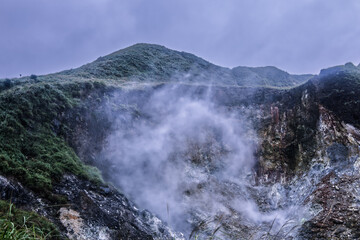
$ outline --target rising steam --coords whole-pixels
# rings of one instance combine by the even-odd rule
[[[243,215],[251,222],[271,221],[276,215],[262,214],[253,200],[247,188],[251,177],[251,172],[255,162],[254,158],[255,134],[245,116],[235,109],[221,107],[211,101],[210,93],[193,95],[193,93],[178,91],[176,87],[171,88],[167,87],[156,91],[144,103],[136,106],[136,111],[125,111],[116,116],[115,129],[107,140],[107,145],[102,154],[108,164],[107,168],[109,179],[118,186],[140,206],[149,210],[157,215],[175,229],[183,232],[190,233],[197,219],[224,214],[230,214],[233,210]]]

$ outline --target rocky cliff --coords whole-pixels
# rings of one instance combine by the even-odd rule
[[[0,96],[0,177],[1,199],[10,201],[20,208],[38,213],[57,227],[58,232],[49,237],[55,239],[215,239],[359,239],[360,233],[357,224],[359,220],[360,108],[360,69],[352,64],[322,70],[319,75],[292,75],[273,67],[255,68],[238,67],[233,69],[221,68],[191,54],[171,50],[157,45],[138,44],[111,54],[79,68],[49,75],[2,80]]]

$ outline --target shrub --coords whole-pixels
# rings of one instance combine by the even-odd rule
[[[9,79],[5,79],[4,84],[4,88],[7,89],[11,88],[13,85],[12,81]]]
[[[37,79],[37,75],[32,74],[31,76],[30,74],[30,79],[36,81]]]
[[[14,207],[12,203],[0,200],[0,233],[1,239],[15,240],[20,239],[34,240],[57,239],[61,239],[60,234],[55,225],[45,218],[40,216],[34,212],[30,212],[18,209]]]

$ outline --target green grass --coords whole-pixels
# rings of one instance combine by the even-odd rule
[[[66,133],[70,130],[66,121],[61,122],[60,120],[62,115],[69,111],[75,110],[92,91],[96,91],[105,87],[104,83],[94,82],[69,82],[59,83],[47,83],[41,82],[16,86],[0,93],[0,173],[5,175],[14,177],[33,190],[43,193],[45,195],[50,192],[54,181],[58,181],[65,173],[71,173],[94,182],[101,182],[99,171],[82,163],[66,140]]]
[[[114,79],[120,81],[157,83],[156,82],[190,83],[235,86],[272,87],[294,87],[303,83],[310,79],[313,75],[292,75],[274,67],[261,67],[257,68],[243,67],[239,67],[231,69],[215,65],[190,53],[175,51],[162,46],[151,44],[136,44],[127,48],[118,51],[103,57],[99,57],[96,61],[87,64],[75,69],[68,70],[58,73],[63,76],[86,78],[91,79],[91,78]]]
[[[50,221],[45,218],[40,216],[36,213],[22,210],[15,208],[12,204],[5,201],[0,201],[0,239],[9,240],[34,240],[57,239],[61,239],[59,232],[55,226]]]

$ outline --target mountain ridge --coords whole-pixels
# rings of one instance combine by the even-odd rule
[[[149,76],[156,81],[195,82],[244,86],[259,86],[282,87],[292,87],[305,82],[315,75],[310,74],[294,75],[288,73],[273,66],[259,67],[246,67],[240,66],[231,68],[222,67],[209,62],[193,54],[169,49],[160,45],[148,44],[140,43],[114,52],[82,66],[76,69],[60,72],[60,74],[75,75],[90,78],[128,78],[141,81],[145,79],[149,80]]]
[[[173,50],[157,44],[138,43],[98,58],[94,61],[83,65],[77,68],[39,76],[34,75],[10,79],[0,79],[0,91],[19,84],[24,84],[28,82],[44,81],[61,79],[63,80],[84,79],[98,79],[109,80],[122,83],[140,82],[147,83],[167,83],[165,82],[229,86],[252,87],[289,88],[298,86],[314,78],[322,77],[329,74],[335,74],[339,72],[350,72],[353,74],[360,74],[360,67],[350,63],[327,68],[320,71],[319,75],[307,74],[291,74],[274,66],[253,67],[239,66],[232,68],[221,67],[205,60],[193,54],[182,51]]]

